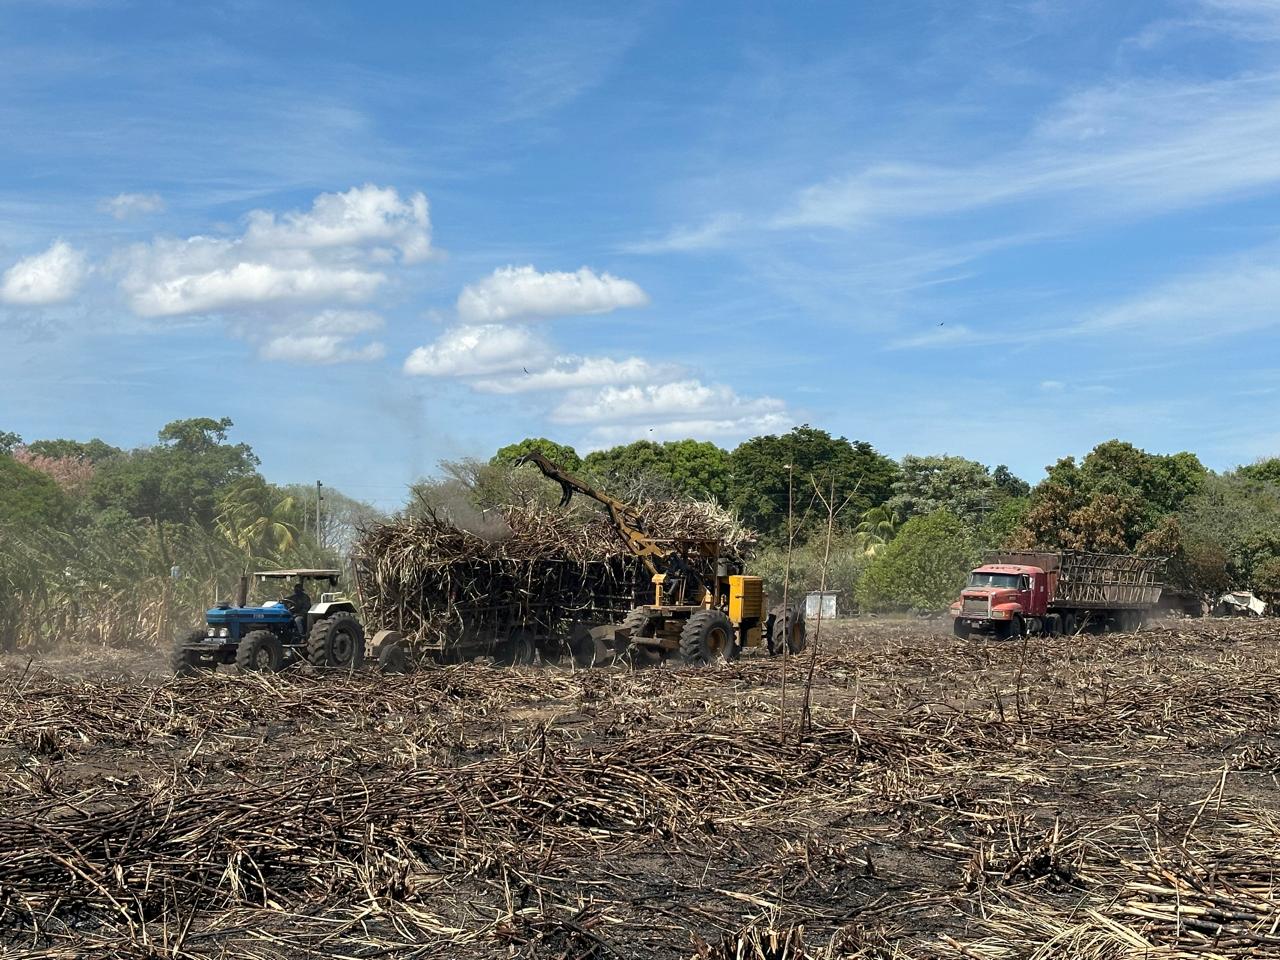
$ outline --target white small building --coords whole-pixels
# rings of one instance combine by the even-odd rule
[[[814,591],[807,594],[805,604],[805,621],[814,621],[819,619],[828,620],[835,619],[838,614],[838,604],[837,600],[838,592],[834,591]]]

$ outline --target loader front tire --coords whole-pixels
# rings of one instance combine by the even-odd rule
[[[735,643],[734,628],[731,621],[723,612],[716,610],[703,610],[695,613],[689,618],[681,632],[679,646],[681,658],[688,664],[705,665],[728,655],[729,648]]]

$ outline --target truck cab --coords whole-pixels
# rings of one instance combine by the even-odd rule
[[[1038,621],[1045,616],[1053,593],[1049,575],[1043,568],[1019,564],[989,563],[978,567],[970,573],[960,598],[951,607],[955,635],[965,637],[974,632],[993,632],[1000,636],[1020,635],[1026,630],[1029,620]]]

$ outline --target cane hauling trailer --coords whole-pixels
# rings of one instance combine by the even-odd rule
[[[1156,578],[1163,567],[1164,559],[1072,551],[1054,552],[1020,551],[988,554],[983,565],[971,572],[959,600],[951,605],[955,636],[965,638],[975,633],[992,633],[1003,639],[1029,634],[1073,634],[1082,629],[1132,631],[1140,626],[1145,616],[1159,601],[1162,587]]]

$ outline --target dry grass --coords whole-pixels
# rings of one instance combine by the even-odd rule
[[[1280,684],[1276,624],[1204,623],[1117,637],[960,644],[918,623],[829,624],[815,675],[813,736],[797,738],[793,699],[787,737],[779,739],[779,661],[753,658],[710,670],[500,671],[475,663],[402,677],[206,676],[180,680],[142,673],[145,663],[0,660],[0,953],[8,957],[432,957],[983,958],[1207,958],[1280,956],[1279,846]]]

